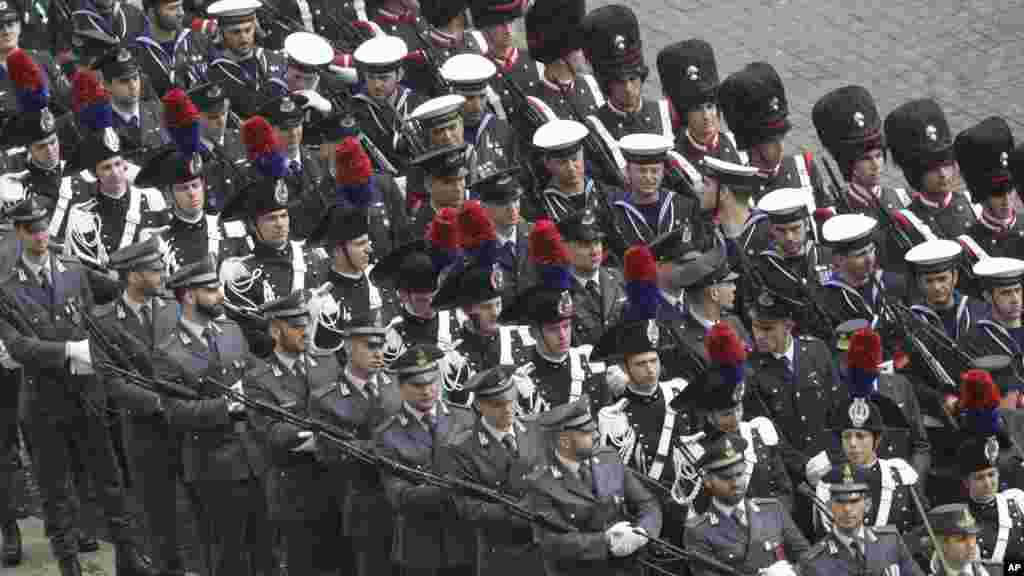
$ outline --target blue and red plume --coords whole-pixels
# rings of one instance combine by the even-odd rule
[[[188,159],[200,152],[201,148],[199,117],[198,109],[183,89],[175,86],[162,97],[164,123],[181,157]]]
[[[110,103],[110,95],[98,80],[94,70],[80,70],[73,75],[72,86],[72,107],[78,116],[79,124],[94,132],[98,132],[113,126],[113,110]]]
[[[45,75],[40,67],[25,50],[18,48],[9,53],[6,59],[7,71],[16,90],[16,101],[18,111],[22,113],[37,112],[47,107],[49,103],[48,87]]]
[[[474,200],[465,202],[458,216],[458,222],[461,245],[465,252],[467,259],[472,261],[476,266],[485,267],[491,267],[497,260],[497,237],[495,224],[479,202]]]
[[[431,221],[427,235],[427,240],[431,247],[431,255],[435,272],[439,274],[454,263],[458,257],[461,241],[461,232],[458,222],[458,213],[454,208],[446,207],[437,212]]]
[[[348,135],[337,146],[335,152],[335,163],[336,197],[338,203],[358,207],[368,207],[373,200],[372,175],[372,165],[368,156],[357,138]]]
[[[248,157],[265,177],[272,178],[283,178],[288,170],[288,162],[281,150],[279,142],[269,122],[261,116],[252,116],[244,122],[241,129],[242,142],[246,147]]]
[[[966,371],[961,376],[959,400],[960,409],[968,429],[975,434],[981,436],[991,436],[997,434],[1000,429],[998,408],[1001,400],[1000,390],[987,371],[976,369]]]
[[[540,219],[535,224],[529,235],[528,244],[528,253],[530,261],[537,268],[541,285],[551,290],[566,290],[570,289],[569,253],[554,222],[548,219]]]
[[[879,366],[882,361],[881,343],[879,334],[867,328],[861,328],[850,337],[847,355],[848,376],[847,381],[849,392],[852,398],[869,398],[876,392],[876,384],[879,372]]]
[[[657,269],[654,257],[648,246],[641,244],[628,248],[624,256],[624,270],[625,290],[628,301],[623,313],[623,322],[636,322],[656,319],[659,300],[659,290],[656,283],[657,277]]]
[[[735,385],[743,380],[743,364],[746,358],[746,350],[743,343],[730,325],[725,322],[719,322],[713,326],[705,341],[705,348],[710,361],[720,372],[723,381]]]

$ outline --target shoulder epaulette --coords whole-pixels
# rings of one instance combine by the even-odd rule
[[[116,299],[109,302],[96,306],[93,310],[93,315],[98,318],[104,317],[114,312],[118,300]]]
[[[686,520],[686,528],[695,528],[705,523],[709,522],[710,518],[710,512],[705,512],[705,513],[696,515]]]

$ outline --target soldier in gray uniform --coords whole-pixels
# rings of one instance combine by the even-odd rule
[[[871,511],[873,504],[867,480],[862,469],[848,463],[840,463],[833,466],[823,479],[830,487],[829,509],[834,519],[833,530],[811,548],[799,565],[804,576],[853,576],[861,574],[898,574],[910,576],[922,576],[923,572],[912,558],[897,528],[890,526],[866,526],[865,518]]]
[[[561,533],[536,525],[533,538],[540,544],[546,576],[567,575],[635,576],[643,573],[635,554],[643,549],[651,537],[658,538],[662,528],[662,515],[657,499],[631,470],[627,468],[614,450],[597,447],[594,436],[597,426],[591,415],[589,399],[585,397],[556,407],[540,416],[537,422],[545,432],[548,463],[530,475],[531,487],[526,499],[531,510],[577,528],[575,532]]]
[[[197,384],[196,392],[204,396],[202,400],[165,400],[167,419],[172,429],[181,432],[183,474],[197,519],[203,565],[208,567],[210,575],[223,576],[242,573],[270,574],[272,566],[271,528],[267,520],[266,494],[263,476],[267,465],[264,445],[256,441],[246,421],[245,406],[225,396],[221,390],[202,383],[201,378],[209,377],[242,392],[242,377],[250,361],[247,343],[239,326],[223,316],[223,289],[217,273],[217,262],[211,254],[196,262],[186,264],[167,280],[167,288],[173,291],[183,311],[171,333],[158,347],[187,375],[184,382]]]
[[[942,552],[934,551],[927,572],[930,576],[941,576],[949,574],[960,576],[988,576],[989,573],[977,557],[978,536],[980,532],[977,522],[966,504],[947,504],[931,509],[928,513],[929,521],[936,536]]]
[[[529,488],[528,475],[546,459],[545,445],[536,421],[520,419],[516,414],[518,395],[517,377],[512,366],[500,366],[477,373],[464,387],[475,396],[474,405],[479,415],[473,427],[462,432],[454,438],[449,453],[453,472],[458,477],[491,487],[515,498],[523,498]],[[456,497],[455,503],[459,519],[473,523],[476,542],[475,575],[539,574],[542,569],[540,550],[533,541],[531,526],[506,511],[502,505],[466,497]]]
[[[952,134],[943,111],[935,101],[927,99],[909,101],[894,110],[886,117],[884,124],[885,137],[894,161],[902,170],[912,193],[912,201],[908,209],[938,237],[953,239],[967,232],[977,220],[970,199],[959,189],[960,177],[955,158]]]
[[[415,208],[409,212],[409,225],[403,235],[403,242],[420,240],[427,234],[431,222],[439,211],[445,208],[452,208],[458,211],[466,200],[466,185],[467,169],[465,163],[465,152],[468,147],[465,143],[447,145],[433,149],[414,159],[409,163],[414,166],[423,168],[427,175],[423,183],[424,187],[421,191],[410,188],[407,192],[407,207],[410,207],[410,199]]]
[[[572,279],[571,290],[576,311],[576,315],[573,327],[575,342],[580,345],[596,343],[607,328],[617,323],[621,315],[626,297],[620,270],[605,264],[605,234],[592,210],[584,210],[569,215],[558,222],[558,228],[572,256]]]
[[[254,440],[265,443],[270,467],[266,475],[269,518],[279,532],[283,545],[282,563],[289,574],[308,576],[338,568],[334,541],[323,536],[329,533],[321,516],[335,488],[327,485],[328,474],[317,458],[320,441],[313,431],[275,420],[251,409],[249,415]],[[289,296],[268,302],[259,308],[267,316],[274,349],[266,360],[252,360],[243,379],[244,391],[247,396],[305,417],[310,415],[315,391],[338,381],[342,369],[333,355],[312,357],[306,347],[306,328],[309,322],[308,296],[306,291],[294,291]]]
[[[77,457],[99,491],[99,497],[116,551],[116,565],[119,576],[149,576],[158,573],[138,554],[125,507],[124,495],[105,420],[100,417],[106,407],[106,392],[92,375],[92,357],[86,332],[74,324],[74,318],[56,304],[74,299],[82,310],[89,310],[93,303],[91,278],[74,259],[59,258],[50,252],[46,212],[35,199],[27,199],[12,214],[17,234],[24,248],[16,268],[2,285],[34,333],[24,332],[29,327],[12,325],[12,317],[0,320],[0,334],[13,359],[25,367],[25,396],[27,433],[32,445],[36,479],[42,495],[44,519],[53,554],[58,559],[62,576],[80,576],[73,498],[68,481],[73,458],[69,451],[82,451]]]
[[[375,450],[381,456],[414,467],[437,473],[443,473],[448,450],[456,437],[463,431],[473,427],[475,418],[471,410],[451,405],[440,398],[441,366],[442,351],[432,344],[419,344],[410,347],[388,367],[397,377],[403,407],[375,430]],[[456,522],[456,514],[451,493],[443,488],[386,473],[382,477],[385,494],[396,516],[391,560],[406,576],[446,573],[462,573],[472,565],[474,545],[472,533],[466,525]]]
[[[706,436],[700,443],[704,453],[696,463],[702,474],[703,488],[711,499],[707,511],[688,520],[685,529],[685,548],[713,558],[733,567],[741,573],[764,570],[764,574],[795,574],[793,564],[800,560],[810,547],[781,501],[773,498],[749,498],[744,453],[747,447],[747,441],[730,434],[719,433]],[[696,576],[705,576],[719,574],[715,570],[695,564],[691,569]]]

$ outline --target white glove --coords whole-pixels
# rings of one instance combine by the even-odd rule
[[[785,560],[778,561],[766,568],[760,570],[759,572],[760,576],[798,576],[792,564]]]
[[[520,397],[527,398],[532,397],[536,390],[536,385],[532,378],[518,374],[513,374],[510,378],[517,389]]]
[[[9,370],[14,370],[22,366],[22,365],[13,359],[10,354],[4,343],[0,340],[0,365]]]
[[[325,115],[330,113],[333,108],[331,103],[314,90],[302,90],[297,93],[308,99],[307,107],[310,107]]]
[[[613,555],[618,557],[625,556],[624,549],[624,538],[626,533],[630,531],[630,526],[628,522],[623,521],[612,526],[605,531],[605,535],[609,546],[609,550]]]
[[[242,412],[245,410],[245,405],[238,401],[230,400],[227,405],[227,409],[229,413],[234,414]],[[240,379],[229,388],[235,393],[239,395],[244,395],[242,380]]]
[[[622,556],[629,556],[648,543],[649,540],[645,530],[642,528],[631,525],[627,528],[629,528],[620,540]]]
[[[622,394],[625,390],[628,378],[621,366],[617,364],[608,367],[605,372],[605,378],[608,388],[611,392],[613,398]]]
[[[317,448],[317,436],[311,431],[306,430],[298,433],[298,438],[304,440],[301,444],[290,451],[294,452],[314,452]]]
[[[93,374],[92,368],[91,353],[88,340],[82,340],[78,341],[67,341],[65,350],[69,363],[72,374],[80,375]]]
[[[822,451],[809,460],[805,467],[805,475],[809,484],[814,488],[828,472],[831,466],[827,453]]]

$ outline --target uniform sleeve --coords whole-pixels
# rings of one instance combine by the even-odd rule
[[[807,553],[811,547],[808,541],[793,520],[791,515],[784,507],[780,507],[779,513],[782,521],[782,534],[787,558],[792,562],[799,562]]]
[[[256,410],[249,409],[249,421],[254,428],[265,434],[270,448],[274,450],[286,451],[298,446],[303,442],[297,437],[301,429],[296,426],[276,420]],[[277,402],[260,377],[248,375],[243,380],[243,387],[245,395],[253,400],[276,406]]]
[[[624,488],[626,501],[636,518],[635,524],[643,528],[651,538],[660,537],[662,525],[662,511],[659,501],[649,489],[645,486],[632,469],[626,468],[624,478]]]
[[[458,493],[454,498],[456,511],[460,520],[484,523],[501,523],[506,525],[510,522],[515,522],[519,519],[506,512],[505,508],[500,504],[485,501]],[[473,482],[480,482],[479,475],[472,458],[462,446],[454,445],[446,453],[446,457],[444,461],[444,472],[458,478]]]
[[[33,366],[39,369],[61,370],[67,365],[65,341],[48,341],[20,333],[17,329],[4,318],[0,318],[0,337],[6,345],[11,356],[14,360],[25,366]]]
[[[911,448],[911,464],[922,480],[927,478],[931,463],[931,446],[921,413],[917,389],[909,379],[904,379],[906,386],[905,396],[906,402],[904,409],[907,419],[911,424],[910,434]]]
[[[610,552],[603,532],[590,532],[586,533],[576,532],[562,533],[551,531],[539,524],[534,524],[534,539],[540,546],[546,564],[562,565],[568,568],[581,561],[596,561],[609,559]],[[565,522],[550,495],[538,489],[532,489],[527,496],[527,504],[531,510],[543,516]]]
[[[401,476],[390,473],[382,472],[382,482],[387,500],[396,512],[407,514],[439,513],[450,501],[450,492],[440,487],[426,484],[416,484]],[[386,430],[376,436],[374,444],[377,455],[384,458],[404,464],[397,449],[392,445]]]
[[[210,430],[219,429],[230,424],[231,418],[227,408],[228,401],[224,398],[211,398],[195,400],[174,400],[165,403],[165,412],[168,423],[173,426],[188,430]]]
[[[710,541],[705,532],[702,528],[703,524],[698,524],[688,523],[684,531],[684,548],[702,556],[710,558],[717,559]],[[702,562],[696,561],[690,565],[691,576],[722,576],[717,572],[710,568]]]

